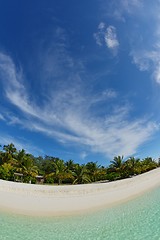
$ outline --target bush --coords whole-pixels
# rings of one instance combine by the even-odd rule
[[[51,184],[55,183],[54,182],[53,176],[48,176],[50,175],[46,176],[45,175],[44,182],[44,183]]]
[[[106,178],[108,179],[106,180],[113,181],[120,179],[121,177],[120,173],[112,172],[110,173],[108,173]]]
[[[14,179],[14,169],[12,165],[8,163],[4,163],[4,164],[0,166],[0,178],[6,180],[13,181]]]

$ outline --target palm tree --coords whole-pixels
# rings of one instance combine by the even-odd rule
[[[17,151],[13,143],[9,143],[11,144],[5,145],[4,144],[3,149],[4,151],[2,156],[2,160],[5,164],[5,162],[10,162],[10,163],[14,162]]]
[[[97,165],[97,161],[96,163],[94,162],[88,162],[86,165],[86,167],[88,174],[90,177],[90,178],[93,182],[97,181],[100,176],[100,171],[99,167],[101,167]]]
[[[147,158],[143,159],[142,163],[141,161],[142,172],[145,172],[153,169],[157,167],[158,167],[158,163],[151,158],[153,157],[145,157]]]
[[[123,156],[121,157],[122,156],[117,156],[113,158],[115,159],[111,161],[111,165],[110,166],[117,171],[121,170],[123,166]]]
[[[122,156],[117,156],[111,161],[111,165],[109,167],[107,172],[110,173],[112,173],[110,174],[114,176],[111,176],[111,180],[113,178],[115,180],[122,178],[129,176],[128,175],[127,171],[125,171],[125,165],[123,161],[123,156],[121,157]]]
[[[17,166],[16,170],[24,175],[24,180],[28,182],[33,178],[35,178],[37,176],[38,172],[38,168],[35,164],[34,166],[34,162],[30,154],[26,154],[25,151],[26,150],[21,149],[23,150],[19,151],[17,158]]]
[[[73,160],[68,160],[65,164],[65,165],[69,171],[70,170],[73,171],[75,166],[75,164]]]
[[[86,167],[84,165],[80,166],[79,164],[76,164],[74,170],[73,175],[75,179],[74,178],[73,184],[79,183],[79,184],[83,183],[87,183],[91,182],[91,178],[90,180]]]
[[[135,157],[130,157],[125,163],[126,168],[129,172],[129,176],[130,175],[138,174],[140,170],[141,166],[140,161],[140,159],[136,159]]]
[[[6,150],[4,151],[12,155],[17,151],[13,143],[9,143],[11,144],[5,145],[3,146],[3,150]]]
[[[63,160],[59,159],[58,159],[54,162],[53,163],[53,164],[55,168],[55,172],[51,174],[53,175],[51,176],[54,176],[58,181],[58,185],[60,185],[64,179],[71,178],[71,171],[67,169],[67,167],[65,165]]]

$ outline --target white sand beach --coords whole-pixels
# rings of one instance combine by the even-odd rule
[[[156,187],[160,186],[160,168],[151,171],[131,178],[107,183],[99,183],[79,185],[61,186],[55,186],[35,185],[20,183],[11,182],[0,180],[0,211],[6,211],[13,213],[35,216],[61,216],[79,214],[90,211],[101,209],[105,207],[109,207],[120,203],[125,202],[138,196]]]

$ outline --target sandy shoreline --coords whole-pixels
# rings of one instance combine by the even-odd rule
[[[17,183],[0,180],[0,210],[19,214],[35,216],[62,216],[67,215],[80,214],[89,211],[97,210],[105,207],[109,207],[116,204],[127,201],[152,189],[155,187],[160,186],[160,168],[151,171],[132,178],[122,180],[108,183],[89,184],[83,185],[59,186],[53,186],[33,185],[29,184]]]

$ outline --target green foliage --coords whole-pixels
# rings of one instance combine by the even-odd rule
[[[121,169],[123,165],[123,155],[122,157],[120,156],[116,156],[118,157],[114,157],[114,158],[111,162],[111,163],[110,167],[114,169]]]
[[[1,162],[1,164],[5,163],[9,163],[14,164],[16,155],[17,153],[17,151],[13,143],[6,145],[3,146],[3,151],[0,152],[1,156],[0,164]]]
[[[107,179],[111,181],[119,179],[131,177],[135,175],[136,175],[149,171],[158,167],[158,163],[155,161],[150,157],[148,157],[141,161],[140,160],[133,157],[130,157],[128,160],[124,161],[123,162],[123,157],[117,156],[119,157],[115,157],[113,161],[111,161],[111,164],[107,171],[108,171],[107,178]]]
[[[151,170],[157,167],[160,167],[160,159],[158,163],[150,157],[146,157],[146,158],[142,160],[131,157],[124,161],[123,156],[116,156],[111,162],[110,167],[106,168],[97,164],[97,162],[89,162],[85,165],[77,164],[72,160],[65,161],[56,157],[48,156],[46,155],[44,158],[40,156],[35,158],[33,155],[26,153],[24,149],[17,151],[13,143],[7,144],[9,145],[4,145],[0,151],[0,178],[6,180],[14,180],[14,173],[23,173],[23,182],[27,182],[36,183],[36,179],[37,175],[43,175],[45,183],[50,184],[56,183],[61,184],[80,184],[93,182],[105,180],[114,181],[120,179],[131,177]]]
[[[4,164],[0,166],[0,178],[6,180],[13,180],[14,178],[14,167],[9,163],[4,163]]]
[[[102,171],[100,170],[100,166],[98,166],[96,162],[88,162],[86,165],[86,169],[90,180],[93,182],[100,180],[103,180],[101,179]]]
[[[61,184],[64,178],[65,179],[67,176],[67,169],[65,165],[63,160],[57,159],[53,164],[55,168],[55,170],[53,174],[53,175],[58,182],[58,184]]]
[[[84,165],[80,166],[79,164],[76,164],[73,172],[74,179],[73,184],[77,184],[78,182],[78,184],[87,183],[91,182],[91,180],[88,173],[87,169]]]
[[[44,182],[48,184],[53,184],[54,182],[53,175],[51,174],[52,175],[49,174],[45,176]]]
[[[117,172],[111,172],[107,174],[107,180],[111,181],[115,181],[116,180],[121,179],[121,174]]]
[[[35,178],[38,174],[38,167],[35,165],[34,164],[33,156],[29,154],[26,153],[24,149],[22,149],[22,150],[18,152],[16,159],[16,171],[23,174],[24,183],[25,182],[31,182],[29,181],[35,182]]]

